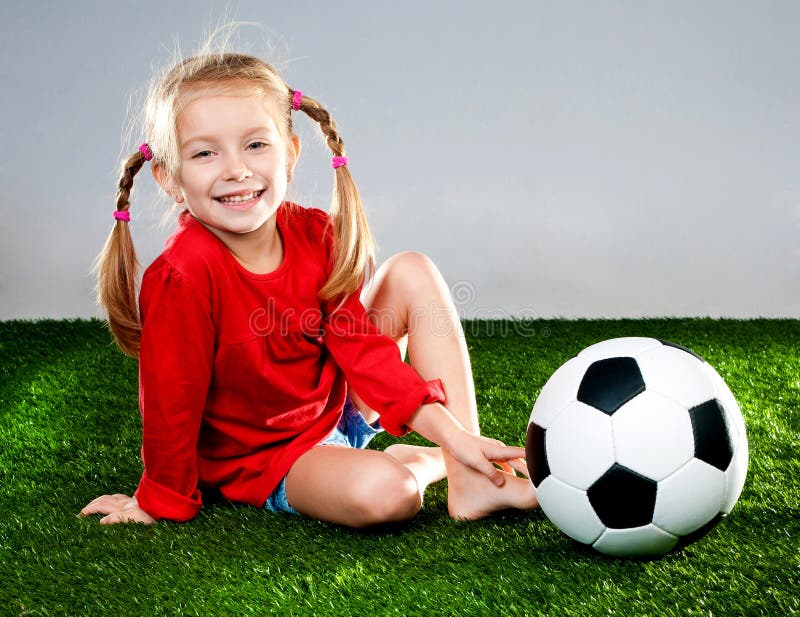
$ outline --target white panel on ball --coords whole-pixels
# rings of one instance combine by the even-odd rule
[[[694,441],[691,420],[687,409],[677,404],[672,400],[657,393],[646,390],[617,411],[612,417],[613,436],[617,462],[640,474],[657,481],[663,479],[694,457]]]
[[[602,412],[582,403],[575,401],[560,413],[553,423],[547,430],[545,437],[546,449],[550,472],[559,479],[576,488],[586,490],[614,463],[614,450],[611,428],[611,418]]]
[[[574,539],[585,544],[590,544],[596,541],[605,528],[593,509],[585,491],[579,490],[560,481],[551,474],[536,489],[537,498],[543,511],[554,524],[565,533]]]
[[[721,508],[721,513],[728,515],[736,503],[742,491],[746,478],[748,466],[748,441],[745,439],[738,444],[732,461],[728,468],[725,472],[726,486],[724,499]]]
[[[646,526],[628,529],[607,529],[593,545],[595,549],[605,554],[622,557],[647,556],[654,556],[663,554],[671,550],[678,541],[677,537],[658,528],[651,524]]]
[[[720,513],[725,490],[725,479],[722,471],[698,459],[692,459],[689,463],[660,483],[658,487],[653,518],[653,523],[665,531],[680,536],[686,535],[700,528]]]
[[[588,360],[590,363],[599,360],[616,357],[633,357],[655,347],[663,347],[659,340],[643,337],[622,337],[599,342],[586,348],[579,353],[578,357]]]
[[[671,398],[688,409],[694,407],[714,398],[715,394],[715,389],[704,368],[705,363],[686,351],[673,347],[663,345],[658,348],[637,355],[636,359],[648,390],[653,390]]]
[[[543,428],[548,428],[557,415],[570,403],[576,401],[578,387],[589,364],[586,360],[575,357],[566,362],[555,371],[545,384],[532,409],[531,420]]]

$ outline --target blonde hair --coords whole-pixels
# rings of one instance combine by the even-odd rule
[[[263,96],[287,145],[293,132],[291,114],[293,93],[273,67],[253,55],[221,51],[201,53],[181,61],[151,86],[145,104],[145,139],[153,153],[152,164],[159,166],[172,177],[177,177],[180,167],[177,116],[188,103],[200,97],[229,94]],[[333,221],[334,254],[332,270],[318,297],[323,301],[338,300],[339,305],[374,273],[374,244],[358,190],[346,164],[334,170],[334,185],[330,214]],[[141,334],[141,325],[137,302],[137,286],[139,267],[128,224],[117,220],[96,263],[98,301],[108,311],[108,324],[120,348],[128,355],[138,357]],[[315,99],[302,94],[300,109],[318,124],[332,156],[345,156],[344,144],[328,111]],[[116,210],[128,211],[133,180],[145,162],[144,155],[138,150],[123,162],[116,198]]]

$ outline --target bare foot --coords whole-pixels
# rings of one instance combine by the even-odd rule
[[[521,478],[505,470],[505,484],[501,487],[497,487],[485,475],[472,469],[459,465],[448,478],[448,510],[451,517],[458,520],[477,520],[498,511],[512,508],[517,509],[532,509],[539,506],[531,481],[527,478]],[[514,463],[513,468],[526,474]]]
[[[396,459],[410,470],[415,477],[419,487],[421,499],[428,485],[446,478],[446,469],[441,448],[437,447],[426,447],[403,444],[393,444],[386,448],[385,452]]]

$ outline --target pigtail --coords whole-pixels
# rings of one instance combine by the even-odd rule
[[[374,257],[375,249],[374,241],[368,225],[360,195],[347,165],[336,167],[334,173],[334,187],[330,212],[334,222],[334,262],[332,272],[328,280],[319,293],[320,300],[332,300],[338,298],[342,301],[354,292],[372,276],[375,261]],[[329,113],[315,99],[301,94],[298,107],[318,124],[326,139],[328,147],[333,156],[342,158],[345,154],[344,144]]]
[[[141,325],[137,302],[137,286],[139,266],[131,236],[128,222],[117,219],[104,247],[96,261],[97,283],[97,301],[108,311],[108,324],[118,344],[124,353],[135,358],[138,357],[141,337]],[[133,179],[145,162],[145,155],[138,151],[124,163],[116,197],[116,211],[121,212],[128,212],[130,207],[129,197],[133,184]]]

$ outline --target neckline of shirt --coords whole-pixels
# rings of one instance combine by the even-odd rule
[[[290,242],[288,240],[287,230],[290,226],[286,224],[287,208],[287,202],[282,202],[276,212],[276,228],[281,238],[283,246],[283,257],[281,262],[278,267],[270,272],[262,274],[253,272],[244,267],[235,257],[223,242],[201,224],[186,210],[187,219],[193,224],[209,235],[220,247],[223,251],[226,257],[240,273],[249,278],[257,280],[269,280],[277,277],[283,275],[288,268],[291,254]]]

